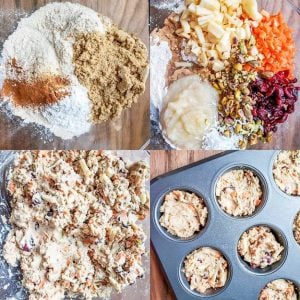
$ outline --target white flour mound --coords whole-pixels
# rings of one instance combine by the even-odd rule
[[[163,99],[167,93],[167,89],[165,79],[167,68],[169,62],[172,58],[172,53],[170,49],[167,41],[161,41],[158,36],[151,35],[150,40],[151,48],[150,54],[151,70],[150,74],[151,94],[151,100],[155,107],[161,110],[162,106]]]
[[[86,88],[81,85],[74,73],[73,56],[73,46],[76,34],[92,32],[98,32],[104,34],[109,27],[111,22],[108,18],[98,15],[98,13],[82,5],[67,2],[65,3],[52,3],[45,6],[34,12],[31,16],[20,21],[16,30],[7,40],[4,44],[2,53],[6,79],[19,80],[30,80],[46,74],[56,75],[68,78],[71,84],[70,91],[70,95],[63,99],[57,104],[37,109],[16,107],[10,102],[12,113],[22,118],[28,123],[36,123],[49,128],[56,136],[66,139],[81,135],[89,130],[91,125],[90,118],[91,107]],[[17,65],[24,71],[21,73],[7,67],[7,62],[11,62],[15,58]]]

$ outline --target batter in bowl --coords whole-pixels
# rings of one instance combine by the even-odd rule
[[[113,291],[120,292],[129,285],[135,283],[138,278],[143,276],[142,256],[145,252],[145,235],[138,220],[143,220],[147,214],[149,201],[145,183],[149,176],[149,169],[143,161],[128,165],[119,157],[113,155],[109,152],[97,151],[24,151],[19,154],[9,175],[8,190],[12,197],[11,204],[12,210],[10,220],[12,227],[5,244],[3,254],[9,264],[16,266],[19,262],[23,277],[22,283],[28,291],[30,300],[51,299],[64,299],[65,294],[71,297],[81,296],[88,300],[97,297],[108,298]]]
[[[279,188],[286,194],[296,196],[300,196],[300,153],[299,149],[294,151],[281,151],[278,155],[274,163],[273,168],[273,176],[276,183]]]
[[[218,180],[216,188],[216,196],[219,204],[224,211],[229,214],[233,216],[249,216],[253,214],[257,207],[261,204],[263,195],[261,186],[259,178],[255,175],[252,171],[244,169],[238,169],[227,172]]]
[[[209,247],[203,247],[194,251],[186,257],[184,263],[184,267],[183,271],[190,285],[190,289],[197,291],[201,293],[205,293],[212,289],[216,289],[221,288],[225,285],[228,277],[228,264],[226,260],[220,252],[216,250]]]
[[[272,232],[270,228],[263,226],[256,226],[243,233],[239,241],[238,246],[238,252],[245,261],[250,264],[251,268],[264,268],[273,264],[280,260],[282,256],[282,252],[284,248],[277,240],[275,236]]]
[[[296,300],[298,299],[296,290],[295,286],[291,281],[283,279],[277,279],[267,284],[267,285],[262,291],[260,295],[259,300]]]
[[[202,198],[193,193],[178,190],[174,190],[165,196],[164,202],[160,209],[162,214],[159,221],[162,226],[168,230],[172,235],[182,238],[188,238],[192,236],[197,232],[198,232],[205,226],[207,219],[208,212],[204,202]]]

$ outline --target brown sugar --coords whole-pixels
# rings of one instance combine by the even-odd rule
[[[50,75],[43,78],[33,80],[29,82],[24,80],[21,81],[9,79],[5,79],[3,85],[1,93],[3,97],[10,97],[16,106],[28,107],[28,106],[32,107],[45,106],[57,103],[60,100],[69,94],[68,89],[70,82],[66,79],[59,76],[50,76]]]
[[[89,97],[92,102],[92,119],[94,123],[99,123],[117,117],[121,114],[122,110],[131,106],[145,90],[145,84],[148,73],[148,63],[147,59],[148,55],[146,46],[137,38],[119,29],[115,26],[113,26],[104,36],[97,33],[88,33],[77,36],[74,46],[74,56],[73,60],[75,67],[75,73],[79,80],[79,82],[87,88]]]

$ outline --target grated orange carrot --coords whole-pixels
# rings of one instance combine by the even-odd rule
[[[290,77],[293,77],[294,69],[294,61],[296,53],[295,43],[293,38],[292,31],[285,22],[283,17],[281,13],[271,16],[265,14],[264,17],[259,24],[255,29],[254,27],[252,31],[256,39],[256,45],[260,53],[264,55],[264,58],[260,67],[256,68],[260,71],[271,71],[275,73],[284,70],[290,70]]]

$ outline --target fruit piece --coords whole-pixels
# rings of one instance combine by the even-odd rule
[[[220,2],[217,0],[202,0],[200,4],[200,6],[214,11],[217,10],[217,11],[220,10]]]
[[[257,21],[262,19],[262,16],[258,11],[257,1],[255,0],[242,0],[242,5],[243,9],[250,18]]]
[[[225,32],[223,28],[215,22],[214,21],[210,21],[208,25],[208,32],[214,35],[215,37],[220,38],[225,34]]]

